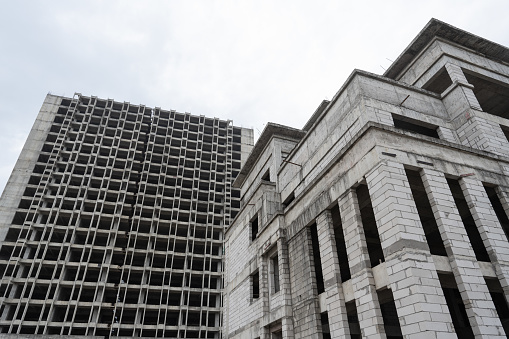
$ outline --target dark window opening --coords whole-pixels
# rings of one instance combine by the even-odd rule
[[[385,261],[381,244],[378,231],[373,209],[367,185],[359,185],[356,190],[359,207],[364,231],[367,244],[371,267],[375,267],[380,263]]]
[[[473,91],[483,111],[504,118],[509,118],[509,87],[506,85],[491,79],[485,78],[477,74],[475,75],[464,69],[464,74],[468,82],[474,86]]]
[[[318,240],[317,227],[316,223],[310,227],[312,244],[313,258],[314,267],[317,286],[317,293],[320,294],[325,291],[324,286],[323,274],[320,256],[319,244]]]
[[[439,94],[443,93],[451,84],[452,86],[452,81],[445,67],[444,67],[436,73],[423,87],[423,89]]]
[[[349,326],[351,339],[361,339],[361,332],[360,327],[355,301],[351,301],[351,302],[346,303],[346,307],[348,323]]]
[[[398,115],[393,114],[392,119],[394,122],[394,127],[404,129],[404,130],[424,135],[433,138],[440,139],[437,130],[437,126],[434,126],[421,121],[415,120],[405,117]]]
[[[320,314],[321,320],[321,324],[323,336],[323,339],[329,339],[333,338],[331,337],[329,324],[328,313],[326,312],[324,312]]]
[[[420,220],[424,230],[425,236],[432,255],[447,256],[446,250],[444,246],[443,239],[441,238],[437,223],[422,180],[419,172],[413,170],[405,169],[406,174],[409,182],[413,198],[415,202]]]
[[[283,204],[283,208],[285,208],[291,204],[291,201],[292,203],[295,199],[295,195],[293,191],[284,201]]]
[[[509,140],[509,127],[508,127],[501,125],[500,126],[504,135],[507,140],[508,142]]]
[[[496,279],[485,278],[486,283],[493,302],[495,306],[496,310],[506,334],[506,336],[509,336],[509,309],[505,295],[500,282]]]
[[[264,174],[261,179],[265,181],[270,181],[268,182],[272,181],[270,179],[270,169],[267,169],[267,170]]]
[[[274,293],[276,293],[280,291],[280,285],[279,266],[279,262],[278,257],[277,255],[272,258],[271,257],[272,273],[273,289]]]
[[[256,239],[258,232],[259,227],[258,222],[258,216],[256,215],[251,221],[250,223],[251,227],[251,241],[253,241]]]
[[[383,290],[377,291],[379,301],[385,329],[386,335],[388,339],[396,339],[403,338],[402,334],[399,320],[392,292],[388,288]]]
[[[459,181],[457,180],[447,178],[447,181],[453,196],[456,205],[465,228],[476,257],[478,261],[490,262],[490,259],[485,247],[482,239],[473,217],[471,213],[460,185]]]
[[[397,129],[398,128],[423,135],[439,139],[439,136],[437,131],[437,127],[417,120],[409,119],[409,118],[392,114],[394,125]]]
[[[509,240],[509,219],[496,192],[495,188],[493,187],[484,186],[486,192],[493,208],[500,223],[508,240]]]
[[[256,272],[250,276],[251,284],[252,295],[252,299],[258,299],[260,294],[259,273],[258,270],[257,272]]]
[[[466,309],[455,281],[453,275],[447,274],[438,274],[440,282],[446,301],[453,323],[458,338],[467,339],[473,339],[474,335],[467,316]]]
[[[348,262],[348,258],[346,248],[346,246],[339,208],[336,204],[331,210],[332,219],[334,231],[335,243],[340,267],[340,271],[341,281],[344,282],[351,279],[351,274]]]

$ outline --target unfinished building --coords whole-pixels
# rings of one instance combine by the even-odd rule
[[[330,102],[324,101],[301,130],[268,123],[233,184],[241,190],[241,210],[226,232],[225,251],[224,338],[505,338],[509,331],[509,140],[509,49],[505,47],[433,19],[424,28],[382,76],[355,70]]]
[[[240,209],[240,193],[231,186],[253,144],[253,130],[233,126],[233,122],[96,98],[77,94],[72,98],[47,96],[0,201],[0,337],[57,336],[212,338],[221,338],[222,273],[224,228]]]

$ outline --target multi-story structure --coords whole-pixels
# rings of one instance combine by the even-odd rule
[[[324,101],[301,130],[273,124],[267,125],[233,185],[241,188],[241,210],[226,232],[225,246],[226,260],[223,335],[230,338],[503,338],[509,335],[509,140],[509,48],[432,19],[382,76],[355,70],[330,102]]]
[[[237,127],[226,121],[80,95],[69,98],[48,95],[33,127],[0,201],[0,336],[21,335],[52,335],[196,338],[219,338],[221,333],[222,271],[224,229],[239,210],[239,191],[231,186],[253,144],[252,130]]]

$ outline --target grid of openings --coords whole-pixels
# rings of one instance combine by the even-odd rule
[[[122,103],[77,95],[71,99],[63,98],[0,252],[0,329],[1,333],[154,337],[217,338],[221,336],[222,241],[224,228],[237,213],[240,207],[239,192],[230,186],[240,169],[241,130],[224,121]]]

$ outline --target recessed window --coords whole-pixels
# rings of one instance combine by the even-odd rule
[[[437,130],[437,126],[432,125],[424,122],[393,114],[392,115],[395,127],[412,132],[431,137],[439,139],[439,136]]]
[[[253,241],[256,239],[258,232],[259,228],[258,217],[257,215],[251,220],[250,224],[251,232],[251,241]]]
[[[257,271],[250,276],[251,288],[251,297],[254,301],[254,299],[258,299],[260,294],[259,276],[259,272]]]
[[[272,181],[270,179],[270,169],[267,169],[267,170],[263,175],[261,179],[265,181],[270,181],[268,182]]]
[[[285,200],[283,203],[283,208],[285,208],[295,199],[295,195],[293,191]]]
[[[275,256],[271,258],[272,279],[273,289],[272,287],[273,293],[276,293],[280,291],[280,283],[279,266],[279,262],[278,257],[276,254]]]

